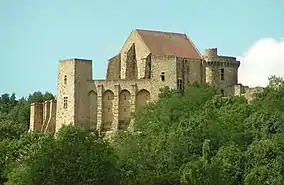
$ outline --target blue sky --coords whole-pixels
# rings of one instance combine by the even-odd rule
[[[105,0],[101,1],[95,0],[27,0],[0,0],[0,21],[1,25],[0,34],[0,94],[16,92],[17,97],[26,96],[34,91],[49,91],[56,94],[58,60],[75,57],[93,59],[94,78],[105,78],[107,59],[118,53],[121,47],[131,31],[136,28],[178,32],[185,32],[193,41],[202,54],[205,48],[218,47],[219,54],[238,56],[245,61],[251,61],[251,65],[258,62],[247,54],[258,41],[262,39],[273,41],[279,48],[278,59],[284,49],[281,39],[284,35],[284,0],[196,0],[181,0],[177,1],[167,0],[146,0],[140,1],[122,0],[116,1]],[[249,73],[253,74],[258,72],[251,68]],[[268,44],[264,42],[263,51]],[[255,83],[247,81],[251,84]]]

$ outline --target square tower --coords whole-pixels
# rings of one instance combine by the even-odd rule
[[[89,126],[89,105],[87,93],[87,82],[92,79],[92,61],[83,59],[68,59],[66,60],[61,60],[59,63],[57,95],[56,132],[64,125],[70,125],[68,124],[79,125],[88,128]]]

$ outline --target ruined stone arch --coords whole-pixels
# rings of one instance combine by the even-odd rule
[[[98,103],[97,98],[97,93],[95,91],[91,90],[88,94],[89,102],[89,114],[90,128],[91,130],[95,130],[97,127],[97,101]]]
[[[123,90],[120,92],[119,99],[119,124],[118,128],[121,129],[127,129],[130,123],[131,113],[131,95],[129,91],[127,90]]]
[[[101,127],[102,131],[108,131],[112,130],[112,129],[114,118],[113,108],[114,104],[114,94],[111,90],[107,90],[103,93],[102,102],[102,118],[102,123]]]
[[[141,106],[147,104],[150,100],[150,94],[148,90],[144,89],[140,90],[136,95],[136,107],[139,106]]]

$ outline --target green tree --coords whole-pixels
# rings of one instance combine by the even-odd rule
[[[13,171],[8,175],[9,181],[5,184],[34,184],[38,185],[41,184],[48,185],[80,184],[85,185],[92,184],[119,184],[119,172],[116,166],[116,158],[108,144],[98,133],[91,133],[78,127],[68,126],[67,127],[63,127],[55,137],[49,137],[49,139],[42,142],[38,150],[32,154],[24,166],[20,166]]]

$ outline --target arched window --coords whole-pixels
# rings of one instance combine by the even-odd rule
[[[66,86],[67,82],[67,75],[65,75],[64,78],[64,83]]]

